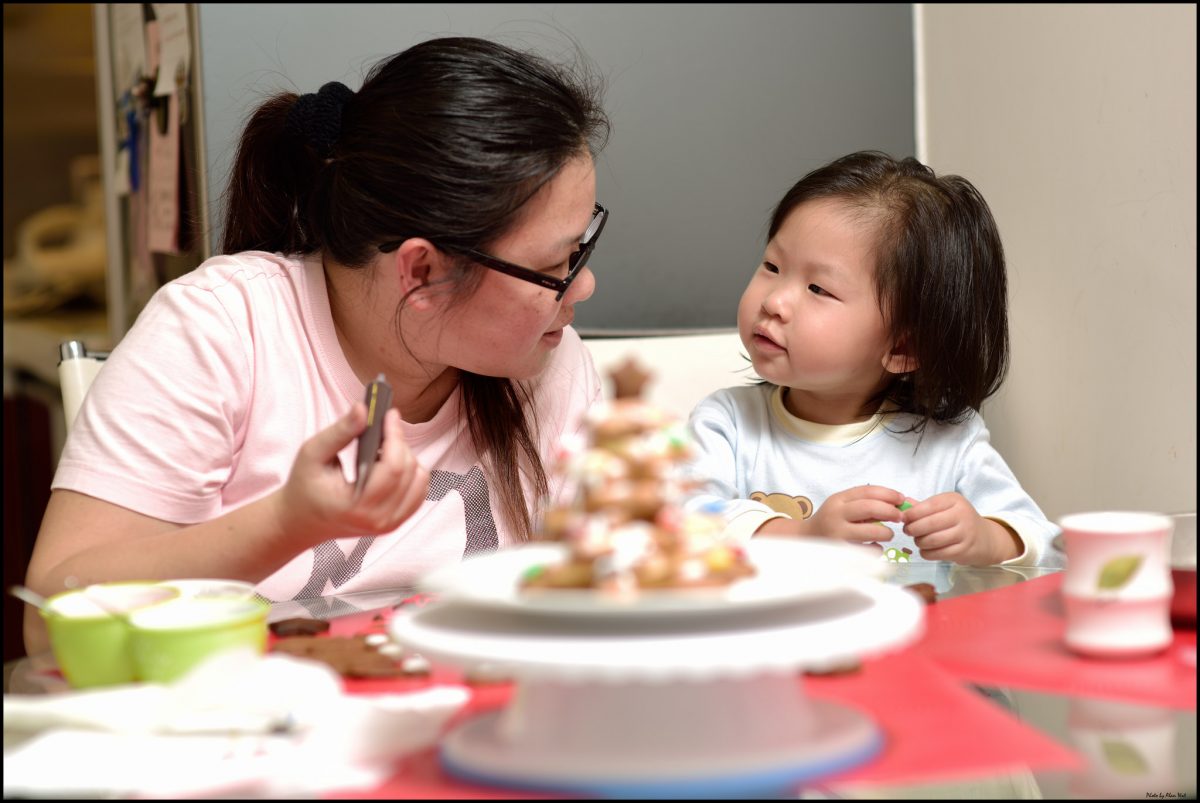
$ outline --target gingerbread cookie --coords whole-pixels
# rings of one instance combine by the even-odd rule
[[[937,595],[935,587],[929,583],[918,583],[905,586],[904,587],[916,593],[922,598],[926,605],[934,604],[937,599]]]
[[[355,678],[405,677],[429,675],[429,666],[425,660],[416,655],[396,656],[394,648],[388,651],[394,655],[385,654],[381,648],[386,645],[375,646],[369,636],[338,637],[316,636],[293,636],[279,639],[271,648],[275,651],[320,661],[330,666],[344,677]]]
[[[330,626],[328,621],[297,617],[274,622],[269,625],[270,632],[276,636],[283,637],[309,635],[315,635],[329,631]]]

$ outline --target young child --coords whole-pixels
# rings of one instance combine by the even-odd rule
[[[773,214],[764,255],[739,303],[737,328],[762,384],[723,389],[702,400],[688,422],[697,446],[696,472],[710,481],[693,506],[723,500],[732,536],[783,534],[824,536],[859,542],[882,542],[891,560],[949,561],[966,565],[1041,564],[1052,554],[1048,543],[1057,531],[1023,489],[990,441],[979,407],[1001,384],[1008,361],[1005,260],[996,225],[985,201],[968,181],[958,176],[939,176],[912,157],[898,161],[875,151],[848,155],[806,175],[788,191]]]

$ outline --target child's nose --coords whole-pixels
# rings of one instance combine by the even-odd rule
[[[786,319],[789,308],[784,294],[779,292],[774,292],[766,295],[763,300],[762,309],[768,316]]]

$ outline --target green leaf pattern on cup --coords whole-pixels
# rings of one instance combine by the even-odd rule
[[[1123,587],[1131,578],[1143,562],[1144,556],[1140,555],[1127,555],[1114,558],[1106,562],[1099,573],[1098,586],[1099,590],[1114,590]]]
[[[1149,769],[1146,759],[1131,745],[1122,741],[1112,741],[1102,740],[1101,746],[1106,763],[1118,774],[1127,775],[1143,775],[1148,773]]]

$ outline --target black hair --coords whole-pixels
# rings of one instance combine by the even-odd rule
[[[918,365],[912,372],[895,377],[872,402],[881,402],[918,417],[911,429],[921,431],[929,420],[951,423],[962,421],[1001,386],[1009,363],[1006,266],[999,232],[987,203],[969,181],[957,175],[938,176],[915,158],[895,159],[875,150],[849,154],[807,174],[787,192],[774,211],[768,230],[768,240],[774,237],[790,213],[801,204],[814,199],[837,199],[877,227],[875,291],[893,342],[903,342]]]
[[[296,133],[295,117],[287,118],[300,96],[285,92],[268,99],[251,115],[241,139],[228,186],[222,252],[257,250],[287,254],[327,253],[339,265],[360,270],[372,264],[381,243],[421,236],[447,249],[485,249],[516,222],[519,209],[571,159],[601,151],[607,139],[610,124],[600,105],[601,82],[589,72],[585,61],[565,67],[481,38],[453,37],[427,40],[373,66],[359,90],[338,102],[341,123],[336,136],[317,143]],[[519,467],[532,478],[535,498],[545,495],[548,485],[526,410],[528,390],[512,380],[461,372],[463,411],[510,524],[520,538],[531,531],[532,517],[519,480]],[[453,291],[461,297],[472,293],[482,269],[462,261],[462,280]]]

